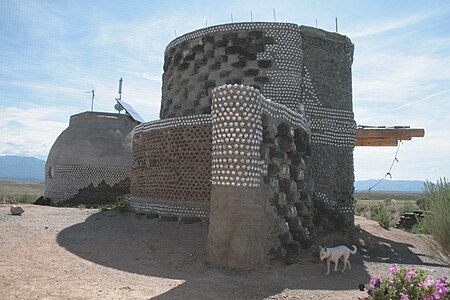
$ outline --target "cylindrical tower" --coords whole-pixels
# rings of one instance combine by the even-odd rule
[[[165,53],[160,120],[143,124],[136,129],[132,183],[132,206],[137,210],[155,214],[178,217],[189,216],[209,218],[208,259],[212,264],[235,268],[251,269],[264,263],[268,257],[284,257],[294,262],[301,249],[310,247],[315,238],[323,233],[349,228],[353,220],[352,196],[353,192],[353,151],[356,127],[352,110],[351,83],[351,70],[353,45],[347,37],[317,29],[285,23],[237,23],[214,26],[188,33],[172,41],[167,47]],[[338,232],[344,243],[344,235]]]
[[[226,84],[240,84],[258,89],[263,96],[292,110],[304,113],[311,125],[311,157],[307,160],[309,177],[315,182],[308,182],[310,192],[314,193],[313,199],[327,216],[324,218],[353,223],[352,199],[353,191],[353,152],[356,126],[352,109],[352,94],[351,67],[353,59],[353,45],[347,37],[315,28],[286,23],[255,22],[218,25],[188,33],[172,41],[166,48],[163,79],[161,110],[160,115],[161,119],[211,113],[212,88]]]
[[[198,30],[182,36],[172,41],[166,48],[163,79],[161,111],[160,115],[161,119],[173,117],[200,114],[209,114],[211,110],[211,92],[214,87],[226,84],[240,84],[258,89],[264,96],[293,110],[297,110],[301,99],[302,58],[301,33],[298,25],[285,23],[263,23],[255,22],[251,23],[226,24]]]

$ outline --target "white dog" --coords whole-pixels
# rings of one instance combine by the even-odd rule
[[[344,263],[344,267],[341,272],[344,272],[348,263],[348,269],[350,270],[351,269],[351,265],[349,259],[350,254],[355,254],[357,250],[356,246],[352,245],[352,246],[354,250],[352,252],[348,247],[344,246],[338,246],[331,248],[324,248],[320,246],[320,259],[322,262],[325,258],[326,259],[327,265],[327,272],[324,274],[328,275],[330,270],[330,262],[334,262],[335,266],[334,271],[338,271],[338,267],[339,259],[343,258],[342,259]]]

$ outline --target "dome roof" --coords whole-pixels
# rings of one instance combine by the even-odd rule
[[[110,166],[125,167],[131,167],[132,157],[132,130],[137,122],[127,115],[123,114],[96,112],[85,112],[71,116],[70,120],[69,127],[61,133],[51,148],[47,161],[47,166],[56,165]]]

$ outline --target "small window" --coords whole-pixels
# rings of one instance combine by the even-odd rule
[[[53,178],[54,176],[54,171],[55,173],[54,168],[54,166],[51,166],[48,171],[49,178]]]

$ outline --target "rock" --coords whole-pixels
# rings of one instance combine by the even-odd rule
[[[23,208],[17,205],[12,205],[10,209],[11,214],[14,215],[20,215],[24,212]]]

